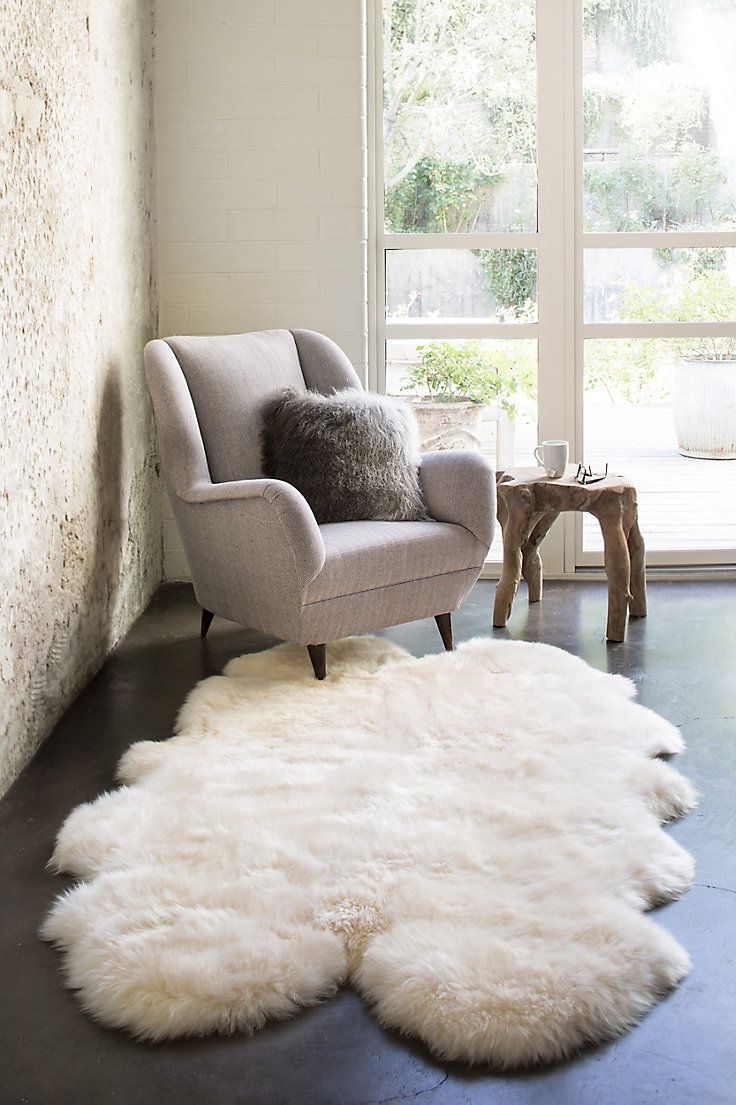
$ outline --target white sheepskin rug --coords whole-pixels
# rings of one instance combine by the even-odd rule
[[[382,1024],[419,1038],[438,1056],[507,1068],[550,1062],[625,1031],[688,972],[688,955],[644,910],[682,895],[693,878],[693,860],[660,826],[694,806],[692,785],[659,757],[682,750],[682,738],[671,724],[633,701],[634,687],[624,678],[602,674],[565,652],[545,645],[472,640],[451,653],[416,659],[384,639],[354,638],[329,647],[327,681],[314,680],[305,649],[289,646],[242,657],[196,687],[183,707],[172,740],[134,744],[119,763],[120,788],[74,810],[60,832],[52,863],[81,881],[54,904],[42,934],[65,951],[66,981],[97,1020],[152,1040],[206,1033],[253,1032],[271,1018],[285,1018],[348,983],[361,993]]]

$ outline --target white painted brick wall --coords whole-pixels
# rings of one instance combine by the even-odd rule
[[[319,329],[339,343],[365,378],[367,333],[366,304],[366,192],[364,94],[364,32],[361,0],[157,0],[156,65],[155,87],[157,136],[160,334],[212,334],[277,327]],[[164,512],[166,578],[186,578],[189,573],[169,505]]]

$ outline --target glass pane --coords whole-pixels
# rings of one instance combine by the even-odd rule
[[[535,0],[384,0],[384,157],[386,229],[391,232],[481,232],[536,229],[536,69]]]
[[[595,249],[585,251],[585,322],[736,321],[736,249],[704,249],[664,248],[655,250],[635,249]]]
[[[648,550],[724,550],[736,548],[736,513],[731,506],[736,500],[736,339],[608,339],[585,341],[584,460],[599,469],[608,461],[611,471],[628,476],[637,485],[641,528]],[[594,519],[584,515],[584,551],[602,551],[601,531]]]
[[[736,0],[638,0],[584,0],[584,161],[585,229],[593,231],[669,230],[687,228],[727,228],[736,224]]]
[[[410,400],[418,420],[423,449],[478,447],[498,468],[535,464],[533,451],[537,444],[537,342],[527,339],[470,340],[391,340],[386,343],[386,390],[388,394],[399,395]],[[498,526],[489,558],[495,561],[502,560],[501,536]]]
[[[421,319],[434,318],[446,320],[536,321],[536,251],[521,249],[473,250],[442,250],[388,250],[386,256],[386,314],[389,319]]]

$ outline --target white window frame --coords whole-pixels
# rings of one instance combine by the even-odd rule
[[[534,338],[538,349],[539,440],[562,435],[570,441],[572,457],[583,455],[583,356],[585,339],[705,336],[736,336],[736,323],[586,323],[583,318],[583,261],[585,249],[677,247],[736,247],[736,231],[710,232],[685,231],[593,233],[583,231],[583,0],[537,0],[536,30],[537,58],[537,116],[538,228],[536,233],[450,234],[388,234],[384,230],[383,77],[382,0],[366,0],[368,34],[367,81],[369,284],[369,387],[385,392],[385,341],[418,336],[420,324],[385,319],[385,272],[387,249],[531,248],[537,251],[538,322],[519,324],[476,321],[424,322],[420,334],[448,338]],[[602,568],[602,554],[582,551],[582,515],[562,514],[544,542],[545,573],[553,577],[573,575],[578,570]],[[656,551],[648,554],[648,566],[665,568],[733,566],[736,561],[736,550]],[[498,575],[498,565],[488,563],[486,575]]]

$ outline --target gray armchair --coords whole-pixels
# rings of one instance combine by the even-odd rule
[[[451,613],[457,609],[477,579],[492,539],[495,514],[495,482],[492,468],[479,454],[461,451],[423,454],[420,471],[421,488],[433,522],[350,522],[319,525],[304,497],[290,483],[262,477],[260,445],[261,408],[265,400],[284,387],[322,392],[361,385],[346,355],[327,337],[307,330],[277,330],[218,337],[175,337],[150,341],[145,350],[146,373],[155,411],[163,473],[191,571],[197,600],[202,608],[202,637],[215,614],[277,637],[307,646],[317,678],[325,677],[326,641],[434,615],[446,648],[452,649]]]

